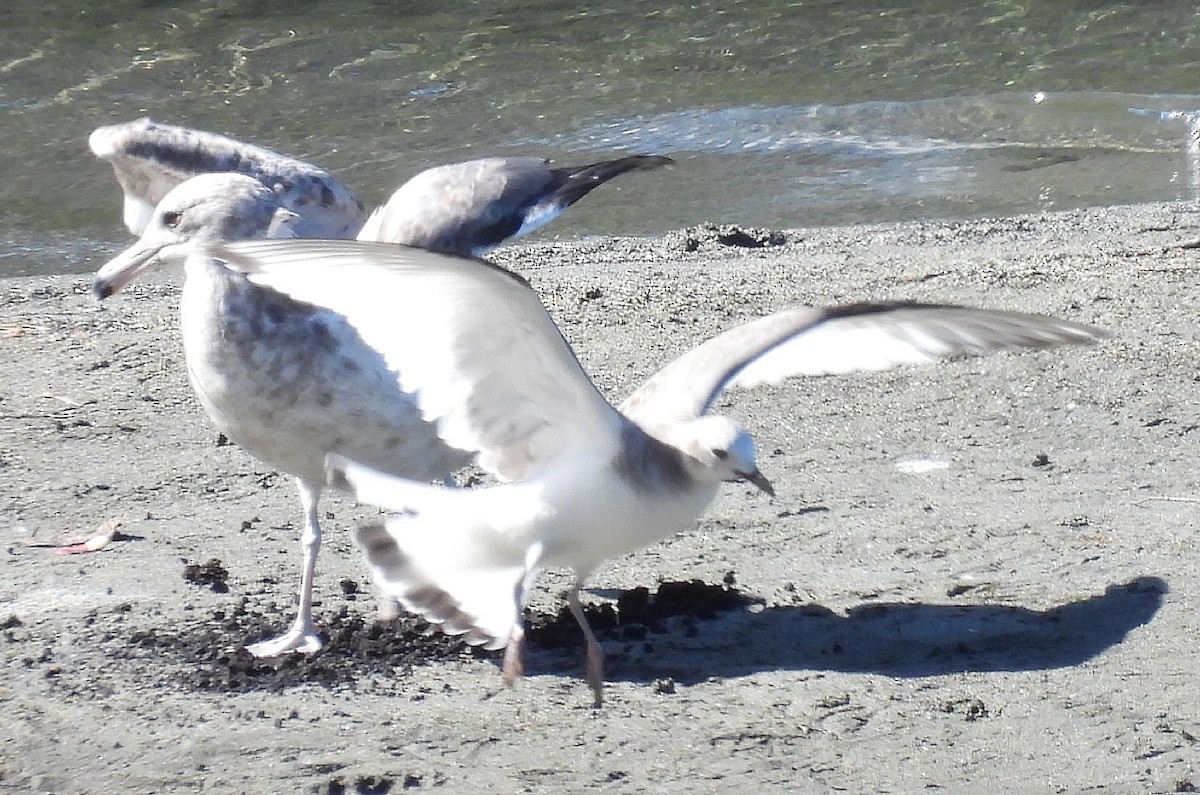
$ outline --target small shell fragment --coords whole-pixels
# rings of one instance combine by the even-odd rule
[[[55,554],[62,555],[78,554],[102,550],[112,542],[116,534],[117,529],[125,523],[125,517],[114,517],[101,524],[93,535],[81,542],[75,542],[59,546],[54,549]]]

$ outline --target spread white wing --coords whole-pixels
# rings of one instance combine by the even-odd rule
[[[256,284],[343,315],[397,374],[403,389],[416,395],[423,417],[437,421],[439,435],[452,447],[479,453],[479,464],[503,479],[531,478],[560,456],[579,449],[601,453],[616,446],[622,419],[597,391],[534,292],[520,276],[483,261],[386,244],[339,241],[280,241],[226,243],[210,248],[211,254],[244,273]]]
[[[1046,348],[1060,345],[1093,343],[1107,336],[1103,330],[1046,316],[954,306],[885,302],[825,308],[799,307],[781,311],[731,329],[690,350],[658,371],[620,406],[631,419],[651,426],[706,413],[722,390],[732,386],[751,387],[764,383],[777,383],[794,376],[816,376],[885,369],[957,355],[977,355],[1010,348]]]

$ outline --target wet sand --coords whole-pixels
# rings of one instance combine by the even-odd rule
[[[401,625],[376,625],[369,580],[345,529],[371,511],[329,498],[316,613],[332,642],[315,659],[253,662],[237,649],[287,625],[297,582],[299,509],[291,483],[219,438],[187,386],[177,328],[179,273],[162,274],[98,308],[83,277],[51,277],[0,281],[0,491],[4,496],[0,569],[0,791],[49,793],[517,791],[526,792],[1178,792],[1200,786],[1200,544],[1198,540],[1200,212],[1186,205],[1148,205],[994,220],[792,230],[776,235],[703,229],[655,238],[509,247],[495,258],[529,276],[589,370],[615,401],[675,353],[741,320],[792,304],[902,298],[1048,313],[1109,328],[1115,338],[1095,348],[1010,354],[728,394],[720,406],[756,432],[763,471],[776,482],[776,499],[731,484],[694,530],[604,566],[585,599],[608,605],[629,589],[695,579],[748,602],[710,617],[660,617],[607,630],[607,704],[595,711],[582,677],[582,646],[548,639],[531,644],[524,681],[502,689],[495,658]],[[59,557],[50,545],[89,534],[111,518],[125,517],[116,539],[100,552]],[[552,615],[567,576],[543,576],[532,608]]]

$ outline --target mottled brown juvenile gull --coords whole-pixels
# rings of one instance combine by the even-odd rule
[[[314,302],[343,314],[360,334],[379,348],[388,337],[421,338],[422,344],[386,348],[387,363],[446,445],[476,453],[478,464],[506,483],[488,488],[445,489],[390,476],[340,453],[329,457],[331,484],[352,487],[360,500],[404,513],[355,532],[378,585],[402,604],[472,644],[505,649],[504,678],[509,683],[521,673],[522,609],[529,590],[542,567],[571,567],[577,577],[566,598],[587,639],[587,679],[600,702],[603,654],[580,608],[578,589],[600,562],[688,528],[715,497],[720,482],[746,480],[771,495],[771,485],[758,470],[753,439],[729,419],[708,413],[724,388],[777,382],[787,377],[877,370],[954,355],[1096,342],[1104,333],[1085,325],[1038,315],[907,303],[867,303],[828,308],[796,307],[738,326],[695,348],[657,372],[617,410],[598,392],[534,292],[520,276],[476,261],[419,256],[408,250],[344,241],[263,241],[221,245],[216,256],[254,283],[267,283],[295,301]]]
[[[161,200],[139,241],[101,268],[95,277],[94,291],[103,300],[145,271],[164,262],[184,262],[185,276],[181,305],[183,343],[189,378],[204,408],[224,434],[256,458],[296,478],[304,514],[301,545],[304,556],[297,618],[286,634],[248,647],[257,657],[317,650],[322,645],[312,620],[313,586],[321,536],[317,507],[324,481],[325,454],[335,451],[395,475],[421,480],[444,479],[471,457],[442,443],[433,424],[425,421],[389,362],[390,348],[405,344],[400,333],[364,337],[355,324],[388,325],[391,311],[373,297],[360,305],[363,313],[383,312],[379,317],[351,319],[341,312],[352,307],[328,308],[318,299],[297,300],[274,287],[270,277],[251,277],[204,253],[203,246],[213,241],[289,235],[295,216],[277,202],[277,194],[251,177],[228,173],[196,176],[171,191]],[[308,269],[314,293],[353,291],[355,286],[337,283],[345,275],[339,270]],[[410,255],[440,259],[438,255],[422,252]]]
[[[111,163],[124,193],[124,221],[134,234],[142,234],[156,205],[169,191],[191,177],[204,173],[235,172],[255,178],[274,191],[281,205],[300,216],[292,225],[295,236],[309,238],[346,238],[411,245],[442,252],[479,255],[507,239],[539,228],[598,186],[627,171],[654,168],[672,162],[665,157],[635,155],[577,167],[552,167],[547,160],[531,157],[486,158],[430,168],[414,176],[368,218],[362,202],[323,168],[222,135],[143,119],[97,128],[89,138],[89,147],[99,157]]]

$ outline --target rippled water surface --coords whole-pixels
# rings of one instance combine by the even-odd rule
[[[777,227],[848,222],[992,215],[1112,203],[1196,198],[1200,191],[1195,109],[1200,109],[1200,13],[1192,3],[1004,2],[751,2],[681,6],[642,2],[571,3],[535,2],[111,2],[104,5],[8,0],[0,11],[0,198],[0,275],[91,270],[125,241],[118,189],[108,168],[86,150],[86,136],[97,125],[144,116],[219,131],[319,162],[375,203],[423,166],[492,154],[538,154],[575,163],[622,151],[667,152],[679,165],[666,173],[631,175],[599,191],[540,235],[566,237],[590,234],[654,234],[707,220]]]

